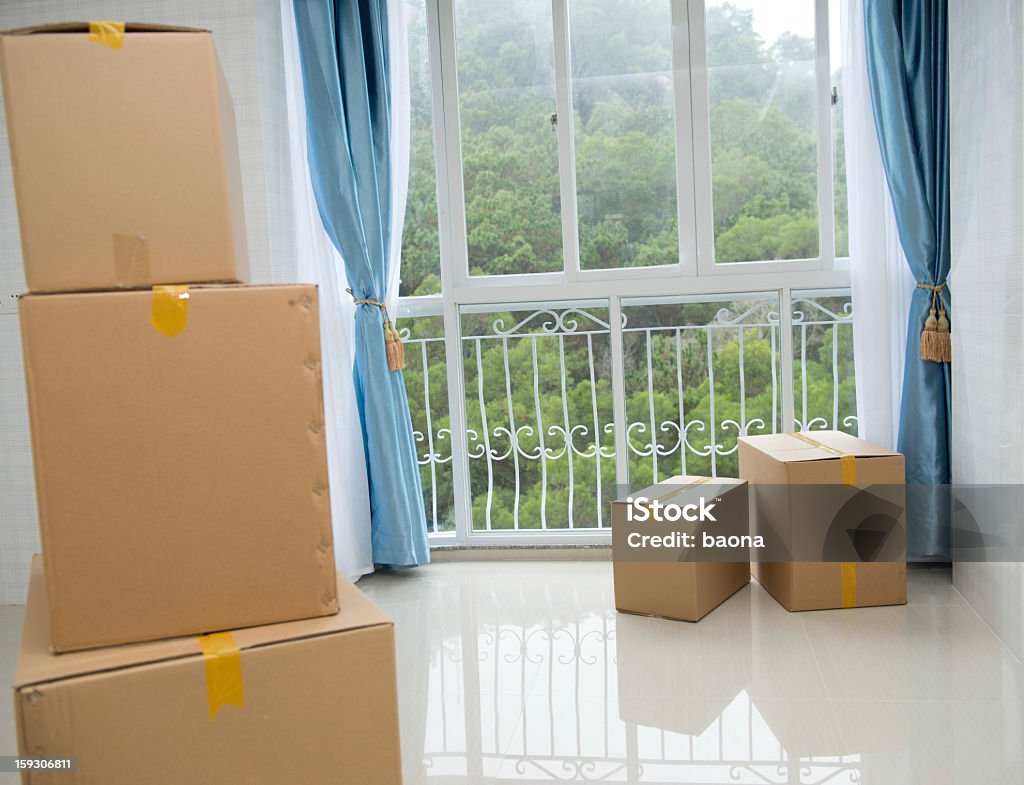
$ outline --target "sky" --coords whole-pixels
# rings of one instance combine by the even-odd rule
[[[772,44],[783,32],[793,32],[803,36],[812,37],[814,32],[814,7],[813,0],[709,0],[709,5],[718,5],[728,2],[738,7],[753,10],[755,28],[765,41]],[[834,2],[829,5],[838,5]]]
[[[719,5],[725,2],[729,2],[738,7],[753,11],[755,29],[768,44],[774,43],[783,32],[794,32],[807,37],[814,37],[814,0],[708,0],[708,5]],[[837,65],[841,59],[841,39],[840,20],[846,9],[846,0],[828,0],[830,45],[832,62]]]

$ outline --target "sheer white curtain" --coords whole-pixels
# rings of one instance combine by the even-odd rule
[[[356,404],[352,375],[354,306],[345,290],[347,285],[343,262],[324,229],[315,201],[307,162],[305,105],[295,23],[293,0],[281,0],[282,29],[287,101],[290,167],[292,182],[295,245],[297,257],[296,280],[317,283],[319,290],[324,394],[330,492],[336,562],[340,572],[352,580],[373,571],[369,495],[362,431]],[[404,23],[404,0],[389,0],[389,37],[394,78],[392,88],[392,143],[393,178],[392,215],[392,258],[387,297],[388,313],[395,314],[400,270],[400,241],[405,209],[409,169],[409,83]]]
[[[865,53],[863,0],[846,0],[842,3],[843,23],[843,109],[848,191],[852,298],[855,316],[853,322],[857,402],[860,437],[894,449],[897,441],[910,296],[915,284],[900,245],[895,218],[881,161],[868,86]]]
[[[390,146],[392,169],[392,182],[391,219],[392,243],[386,303],[391,318],[396,319],[401,267],[401,240],[407,201],[410,167],[411,141],[411,108],[410,79],[405,11],[406,0],[387,0],[391,86],[391,106],[392,122]]]

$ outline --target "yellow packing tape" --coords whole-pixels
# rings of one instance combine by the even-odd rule
[[[123,49],[125,33],[125,22],[101,21],[89,21],[89,40],[99,43],[113,49]]]
[[[856,458],[852,455],[840,455],[841,476],[843,484],[850,485],[857,485],[857,479]]]
[[[165,335],[172,337],[184,330],[187,325],[188,303],[190,297],[188,285],[164,285],[152,287],[151,325]]]
[[[704,483],[708,482],[714,478],[703,476],[690,483],[677,485],[664,495],[657,497],[656,501],[662,502],[684,491]]]
[[[842,483],[849,485],[856,485],[857,481],[856,458],[855,456],[825,444],[801,432],[795,432],[788,434],[812,446],[816,447],[840,458],[840,463]]]
[[[230,632],[223,632],[200,636],[198,639],[205,663],[209,719],[213,720],[221,707],[228,704],[244,708],[244,692],[240,651]]]
[[[844,608],[856,607],[857,603],[857,588],[856,563],[841,563],[841,606]]]
[[[856,457],[828,445],[822,443],[803,433],[790,433],[791,436],[839,457],[842,483],[846,485],[857,485]],[[857,607],[857,586],[856,563],[844,561],[841,565],[841,608]]]

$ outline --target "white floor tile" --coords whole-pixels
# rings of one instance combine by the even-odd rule
[[[1023,783],[1021,705],[1010,702],[913,701],[837,701],[836,710],[847,745],[860,751],[864,785],[952,785],[956,783]]]
[[[912,565],[909,572],[908,591],[908,604],[967,605],[966,601],[959,591],[955,588],[950,579],[950,568],[946,566]]]
[[[1020,665],[971,608],[964,606],[909,605],[903,606],[813,612],[802,615],[830,697],[837,700],[1024,700],[1024,671]]]
[[[496,785],[550,782],[677,783],[860,783],[868,785],[965,785],[1024,782],[1024,669],[951,586],[949,569],[910,570],[907,606],[789,614],[753,583],[695,625],[615,613],[610,564],[597,562],[450,562],[418,570],[374,575],[359,585],[396,620],[404,772],[406,785]],[[0,669],[12,676],[20,627],[20,609],[0,608]],[[15,747],[9,701],[0,702],[0,754],[13,754]]]

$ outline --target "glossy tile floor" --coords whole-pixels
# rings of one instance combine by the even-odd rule
[[[1024,783],[1024,670],[951,585],[949,569],[911,569],[907,606],[790,614],[754,583],[695,625],[615,613],[610,564],[599,562],[439,563],[422,570],[374,575],[359,585],[396,619],[403,750],[407,785],[568,782],[663,783],[859,783],[870,785]]]
[[[639,783],[864,783],[871,785],[1024,783],[1024,670],[952,587],[948,569],[911,569],[908,606],[789,614],[756,585],[750,585],[696,625],[617,614],[614,610],[610,564],[602,562],[482,562],[436,564],[420,570],[373,575],[359,583],[396,621],[405,785],[586,782]],[[0,608],[0,676],[10,681],[20,629],[21,608]],[[9,701],[0,701],[0,755],[16,751]],[[0,784],[15,783],[14,775],[0,775]]]

